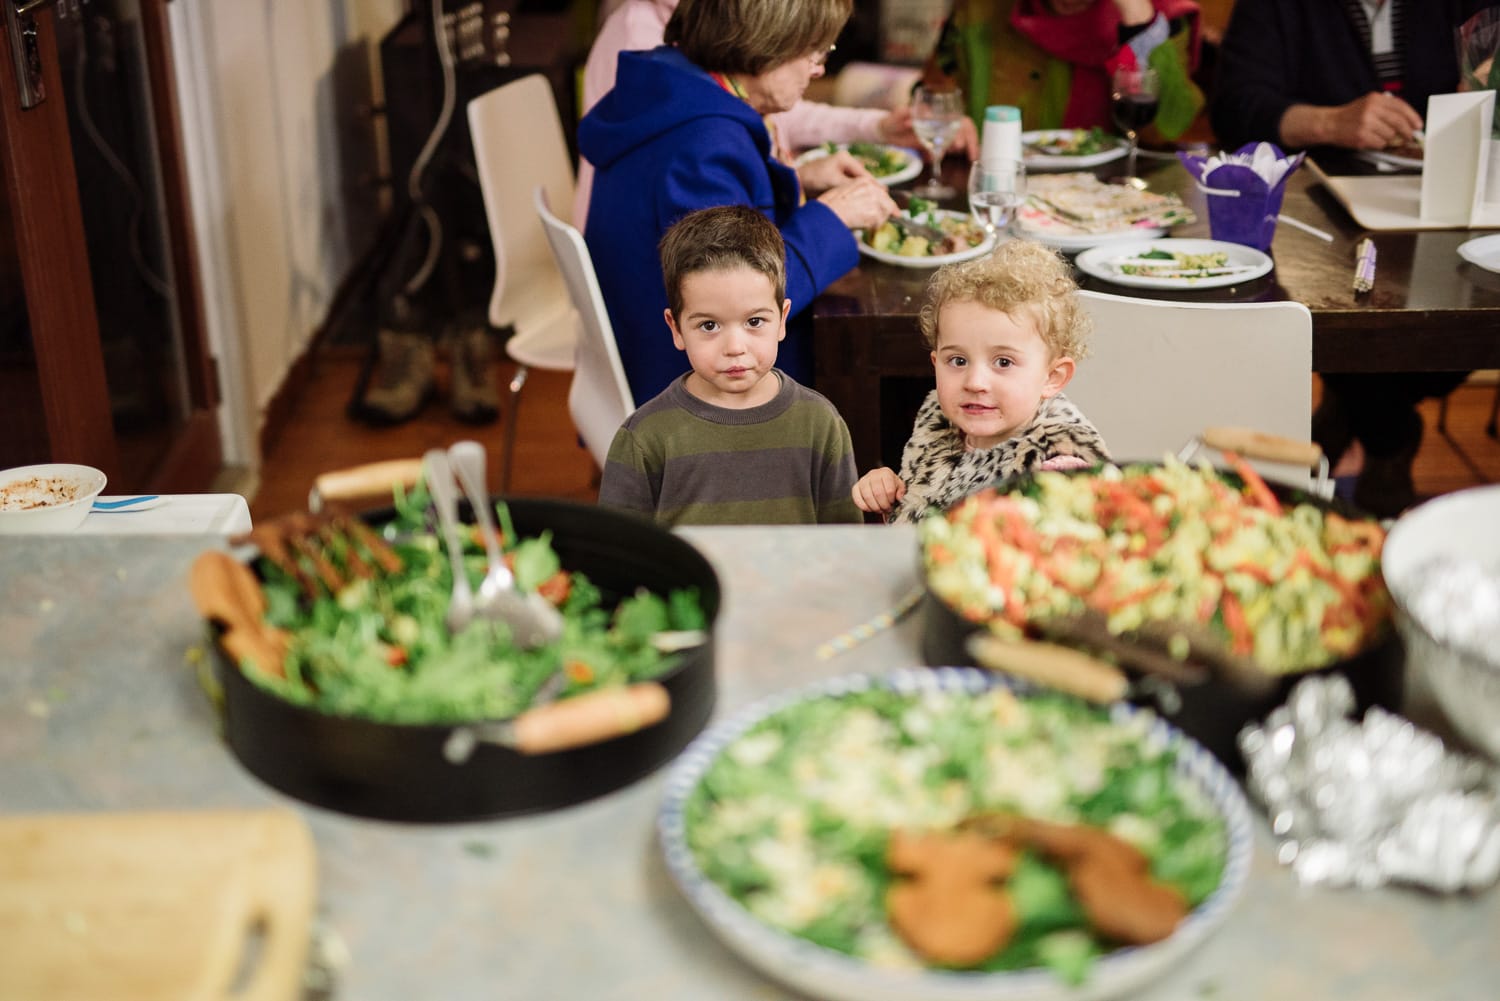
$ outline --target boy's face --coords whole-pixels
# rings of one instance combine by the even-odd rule
[[[776,379],[766,379],[775,365],[778,344],[783,338],[791,300],[776,301],[770,278],[746,266],[690,273],[682,279],[680,324],[669,309],[664,313],[676,346],[686,352],[693,371],[688,380],[689,391],[706,402],[731,409],[743,409],[769,402],[780,389]]]
[[[1076,364],[1067,356],[1053,359],[1033,320],[1023,314],[1019,317],[973,302],[951,302],[939,309],[937,346],[931,355],[935,369],[938,400],[942,413],[965,434],[968,445],[978,449],[994,447],[1012,436],[1033,418],[1042,400],[1058,394],[1071,378]]]

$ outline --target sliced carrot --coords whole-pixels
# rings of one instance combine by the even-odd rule
[[[1220,606],[1223,612],[1224,623],[1231,636],[1231,650],[1238,654],[1251,654],[1254,649],[1254,641],[1242,606],[1237,596],[1226,588],[1221,597]]]
[[[1225,460],[1230,466],[1244,481],[1246,489],[1255,505],[1272,514],[1279,516],[1282,512],[1281,504],[1265,482],[1249,463],[1235,453],[1226,451],[1222,453]]]

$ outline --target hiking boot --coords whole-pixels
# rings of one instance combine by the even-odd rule
[[[359,407],[359,416],[370,423],[378,425],[395,425],[411,419],[427,404],[434,392],[434,350],[431,338],[423,334],[400,332],[382,329],[378,333],[378,370]]]
[[[455,335],[451,353],[450,376],[450,407],[455,418],[469,424],[486,424],[494,422],[499,414],[499,396],[495,378],[495,358],[493,342],[487,330],[481,326],[460,331]]]

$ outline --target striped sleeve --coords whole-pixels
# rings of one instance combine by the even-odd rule
[[[598,501],[600,505],[653,517],[657,509],[657,499],[651,470],[633,429],[627,424],[618,430],[611,444],[601,478]]]

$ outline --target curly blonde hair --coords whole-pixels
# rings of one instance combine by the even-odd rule
[[[930,349],[936,349],[938,341],[938,316],[943,306],[956,302],[971,302],[1015,316],[1025,316],[1033,320],[1053,359],[1066,356],[1078,360],[1088,355],[1087,339],[1093,328],[1092,320],[1075,296],[1078,287],[1067,263],[1059,254],[1035,242],[1014,239],[1002,244],[990,255],[940,268],[929,282],[919,320],[922,337]]]

